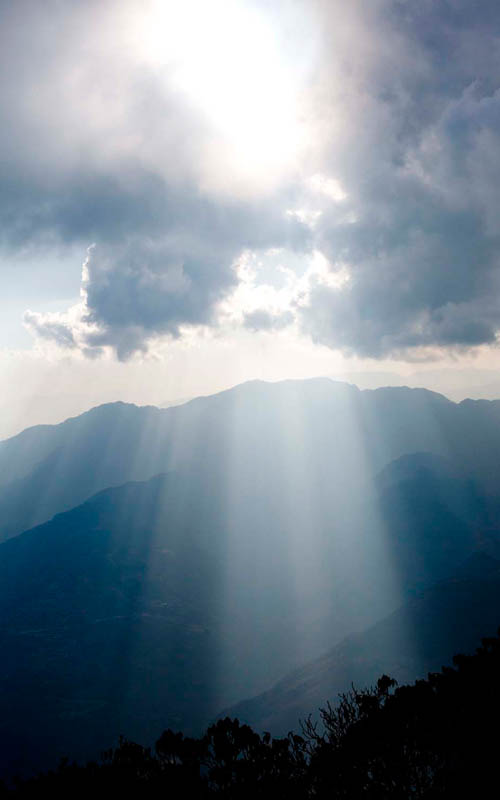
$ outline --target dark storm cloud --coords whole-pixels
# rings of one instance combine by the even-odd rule
[[[307,245],[308,231],[271,206],[263,218],[261,208],[248,203],[211,203],[203,200],[183,197],[178,200],[184,205],[165,215],[162,227],[149,236],[147,228],[137,228],[134,234],[123,234],[119,241],[102,241],[90,250],[83,287],[86,298],[86,311],[84,321],[98,328],[98,332],[88,333],[85,338],[90,347],[112,346],[120,359],[128,358],[134,351],[145,350],[148,339],[163,333],[177,338],[183,325],[212,324],[218,304],[238,281],[232,264],[244,248],[266,248],[285,241],[290,247]]]
[[[359,21],[361,42],[369,42],[366,70],[349,64],[344,95],[333,99],[331,113],[343,114],[344,129],[327,154],[327,161],[350,195],[343,207],[324,214],[317,227],[317,244],[335,269],[346,264],[351,280],[339,291],[320,284],[312,287],[309,304],[301,311],[302,325],[316,341],[351,352],[377,357],[428,346],[465,348],[495,341],[500,321],[500,106],[500,8],[492,2],[469,3],[458,0],[451,2],[379,2],[376,20],[370,19],[371,31]],[[335,17],[328,7],[331,38],[335,40]]]
[[[188,229],[179,229],[170,236],[147,239],[140,236],[126,238],[123,243],[91,248],[87,262],[87,275],[84,283],[87,311],[84,321],[95,324],[99,330],[87,336],[87,343],[92,346],[112,345],[120,358],[125,359],[137,350],[144,350],[146,341],[152,336],[162,334],[178,337],[180,326],[187,324],[210,324],[216,303],[236,284],[236,276],[230,265],[239,252],[234,243],[219,241],[215,232],[210,236],[193,235]]]

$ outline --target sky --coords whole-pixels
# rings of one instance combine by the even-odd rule
[[[369,387],[388,384],[424,385],[452,397],[500,397],[500,123],[500,10],[495,0],[349,0],[183,0],[45,0],[0,0],[0,417],[0,438],[34,423],[53,422],[110,400],[163,404],[217,391],[249,379],[275,380],[328,375]]]

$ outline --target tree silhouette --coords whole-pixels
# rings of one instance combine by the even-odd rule
[[[301,798],[366,798],[370,800],[490,796],[489,787],[497,784],[497,759],[498,741],[494,727],[500,711],[500,638],[485,639],[474,656],[455,656],[453,665],[410,686],[397,687],[396,682],[384,674],[374,687],[342,694],[335,705],[327,703],[316,722],[310,717],[301,724],[301,735],[290,733],[284,738],[273,738],[269,733],[259,734],[237,720],[223,719],[211,726],[199,740],[167,729],[152,750],[123,738],[97,762],[81,766],[64,761],[57,770],[3,789],[4,796],[38,797],[42,791],[53,798],[76,797],[107,793],[115,795],[134,793],[144,797],[189,795],[198,798],[284,798],[295,800]]]

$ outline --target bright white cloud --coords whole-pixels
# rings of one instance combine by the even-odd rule
[[[140,58],[164,75],[165,82],[185,95],[211,126],[214,136],[207,146],[206,159],[202,166],[204,185],[213,186],[222,191],[234,191],[236,183],[239,190],[246,184],[260,192],[270,179],[281,177],[290,168],[304,146],[307,132],[300,106],[300,95],[311,67],[308,57],[297,59],[291,42],[286,43],[264,7],[239,0],[216,0],[208,4],[202,0],[187,0],[182,4],[169,0],[151,0],[139,17],[132,20],[131,43]],[[302,33],[304,37],[313,33],[312,21],[303,8]]]

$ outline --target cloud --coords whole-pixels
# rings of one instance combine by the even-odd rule
[[[364,19],[355,3],[347,14],[353,36],[361,45],[352,52],[345,52],[334,29],[343,25],[332,6],[324,5],[328,42],[333,56],[325,61],[319,82],[328,80],[340,70],[344,80],[339,89],[331,91],[329,111],[333,122],[325,137],[323,169],[333,171],[348,195],[341,207],[333,207],[316,222],[316,246],[327,257],[333,272],[342,264],[350,279],[339,289],[322,285],[310,288],[309,302],[301,308],[301,325],[317,342],[352,353],[376,357],[429,347],[466,348],[496,341],[499,324],[500,298],[499,224],[497,211],[500,201],[500,95],[498,91],[500,15],[494,4],[485,1],[473,6],[460,0],[453,3],[425,2],[414,8],[405,3],[381,2],[374,17]],[[344,57],[347,69],[338,66]]]
[[[308,249],[309,229],[301,221],[286,215],[289,185],[246,187],[224,160],[227,145],[204,114],[176,86],[168,66],[149,62],[145,46],[138,50],[134,32],[155,4],[145,2],[140,15],[135,2],[46,3],[43,8],[38,3],[21,0],[6,10],[2,28],[0,101],[5,110],[0,141],[2,182],[0,194],[0,244],[5,254],[49,250],[94,244],[85,265],[80,308],[56,319],[52,313],[26,312],[25,323],[34,336],[93,356],[110,346],[122,360],[137,351],[145,351],[151,338],[163,335],[178,337],[183,326],[214,324],[216,307],[238,280],[232,265],[243,250],[283,246]]]
[[[24,322],[26,326],[33,334],[36,338],[40,338],[54,342],[60,347],[72,349],[76,346],[74,335],[70,325],[66,324],[63,316],[53,313],[41,314],[27,310],[24,315]]]
[[[290,311],[273,313],[265,309],[259,309],[244,314],[244,327],[253,331],[263,331],[280,330],[292,324],[294,320],[294,314]]]
[[[127,359],[136,352],[146,352],[150,340],[162,335],[177,339],[187,326],[214,325],[221,302],[235,289],[238,283],[238,274],[235,263],[244,243],[251,242],[253,246],[266,248],[278,241],[307,247],[308,232],[295,221],[269,210],[265,220],[247,206],[241,207],[202,203],[191,206],[193,213],[187,218],[169,219],[170,229],[151,238],[141,231],[133,235],[125,235],[120,242],[101,242],[90,247],[83,267],[81,292],[82,302],[64,314],[26,312],[25,323],[34,336],[53,341],[60,347],[79,347],[87,357],[99,356],[107,346],[112,348],[121,360]]]
[[[126,358],[137,350],[144,350],[146,341],[152,336],[163,334],[179,337],[181,325],[210,324],[215,305],[236,282],[232,266],[234,251],[230,245],[225,249],[222,243],[210,250],[206,238],[203,249],[196,238],[171,236],[164,239],[146,240],[140,236],[118,246],[92,248],[86,261],[83,285],[85,300],[84,322],[94,325],[96,330],[85,337],[90,347],[110,345],[115,348],[120,358]]]
[[[111,348],[121,360],[144,351],[156,337],[179,338],[189,326],[218,326],[221,305],[243,284],[236,266],[243,252],[265,253],[274,248],[302,256],[305,269],[290,289],[288,307],[274,302],[260,275],[246,291],[238,323],[248,329],[279,330],[294,318],[306,336],[333,349],[376,358],[394,354],[414,357],[428,348],[463,349],[496,343],[500,316],[500,88],[500,11],[493,0],[407,3],[394,0],[298,3],[294,19],[316,14],[316,69],[300,87],[300,112],[307,121],[307,143],[287,171],[257,170],[251,181],[244,151],[240,156],[241,174],[228,142],[207,112],[175,84],[175,70],[167,63],[153,63],[139,32],[153,4],[111,0],[67,3],[20,0],[5,7],[0,46],[0,102],[4,111],[0,142],[0,245],[6,257],[19,252],[94,246],[85,265],[81,304],[62,315],[28,311],[24,322],[36,337],[94,357]],[[312,252],[323,257],[321,270],[306,267]],[[273,120],[262,118],[258,139]],[[279,10],[289,20],[288,3]],[[268,307],[259,301],[268,292]]]

